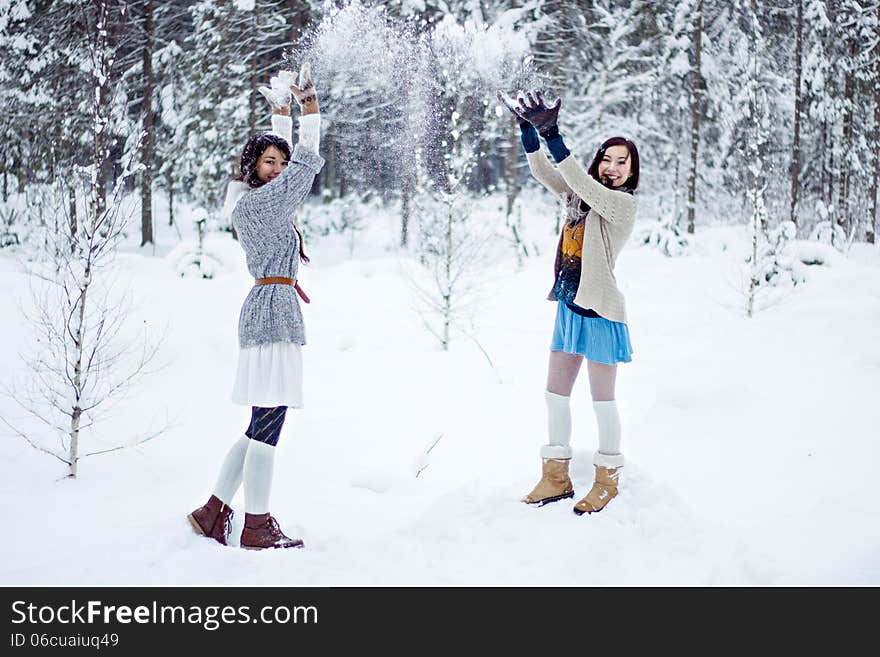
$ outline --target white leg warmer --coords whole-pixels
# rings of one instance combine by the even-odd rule
[[[230,505],[242,481],[242,475],[246,452],[251,441],[248,437],[243,435],[230,448],[222,464],[213,492],[216,497],[226,504]]]
[[[245,499],[245,511],[249,514],[264,514],[269,512],[269,501],[273,472],[275,452],[275,447],[255,440],[250,440],[245,459],[243,471]]]
[[[620,420],[616,400],[592,402],[597,420],[599,443],[599,448],[594,457],[594,464],[605,467],[619,467],[623,465],[623,457],[620,452],[621,432]]]
[[[541,458],[570,459],[571,455],[570,441],[572,428],[570,404],[570,397],[556,394],[545,390],[545,397],[547,405],[548,419],[548,444],[541,448]]]

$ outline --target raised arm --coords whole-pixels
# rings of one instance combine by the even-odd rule
[[[556,196],[563,197],[570,193],[570,189],[562,177],[541,151],[538,133],[528,121],[518,113],[503,92],[499,90],[496,95],[498,99],[513,115],[521,131],[521,141],[524,149],[531,174],[537,180]]]
[[[319,153],[320,133],[320,117],[314,85],[311,79],[309,64],[305,63],[300,73],[299,85],[294,85],[295,73],[291,71],[283,71],[272,77],[269,87],[263,86],[257,88],[270,105],[272,114],[271,119],[273,133],[283,138],[293,148],[291,108],[292,94],[299,94],[297,101],[303,109],[299,122],[299,143],[314,153]],[[310,94],[312,98],[305,108],[300,102],[300,98],[304,101]]]
[[[292,135],[292,120],[289,113],[289,107],[288,109],[288,114],[284,114],[276,113],[274,109],[271,117],[272,129],[272,133],[273,133],[281,137],[293,148]]]
[[[611,189],[594,179],[570,153],[557,129],[546,138],[548,147],[556,163],[556,170],[571,190],[592,208],[605,220],[611,223],[630,222],[635,219],[636,201],[633,195],[625,191]]]
[[[315,113],[301,116],[299,122],[298,144],[313,153],[318,154],[320,141],[320,113]],[[289,114],[276,113],[273,109],[272,120],[272,132],[286,140],[294,148],[292,136],[292,120]]]
[[[530,171],[533,177],[546,187],[550,191],[556,195],[562,197],[566,196],[573,191],[560,174],[542,151],[539,149],[535,151],[526,151],[526,156]]]
[[[293,148],[290,162],[285,170],[273,180],[255,191],[253,195],[258,202],[280,204],[293,211],[301,204],[311,187],[315,177],[324,164],[324,160],[318,153],[320,134],[320,114],[316,90],[310,74],[310,68],[307,62],[301,69],[297,86],[291,83],[286,97],[278,91],[276,80],[292,76],[288,71],[285,75],[273,80],[273,86],[270,90],[262,86],[259,90],[272,106],[272,117],[273,131],[292,143],[292,121],[290,115],[290,93],[296,100],[301,110],[299,141]]]
[[[624,223],[634,221],[636,212],[636,201],[634,196],[627,192],[610,189],[598,182],[586,172],[576,158],[569,155],[557,164],[557,169],[567,184],[576,194],[594,209],[607,221],[611,223]]]
[[[527,94],[528,102],[520,99],[519,106],[510,108],[518,117],[530,123],[546,141],[549,150],[556,163],[555,172],[563,178],[563,183],[579,197],[593,208],[605,220],[611,223],[624,222],[631,222],[635,219],[636,203],[634,196],[627,192],[607,188],[587,173],[576,159],[571,156],[558,129],[557,122],[561,99],[550,107],[545,103],[541,92],[536,92],[533,97],[531,92]]]

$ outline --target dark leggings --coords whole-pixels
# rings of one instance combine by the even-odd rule
[[[249,438],[272,446],[276,446],[278,442],[285,417],[287,406],[281,406],[269,408],[253,406],[252,409],[252,417],[248,428],[245,433]]]

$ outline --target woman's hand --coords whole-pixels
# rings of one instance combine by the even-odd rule
[[[302,65],[299,75],[298,85],[290,84],[290,90],[299,106],[302,115],[315,114],[319,114],[319,108],[316,89],[311,78],[310,68],[310,64],[307,62]]]
[[[510,108],[518,117],[532,124],[543,138],[553,134],[557,127],[558,115],[561,104],[561,98],[557,99],[553,106],[547,107],[541,92],[537,91],[533,95],[531,91],[526,94],[527,100],[519,97],[519,106],[515,108]]]
[[[501,103],[512,113],[520,128],[528,124],[528,121],[521,116],[519,114],[506,95],[501,90],[497,90],[496,96]]]
[[[295,73],[291,71],[281,71],[278,75],[271,78],[269,87],[263,86],[258,87],[257,90],[269,103],[273,114],[278,114],[286,116],[290,116],[291,93],[289,86],[294,78]]]

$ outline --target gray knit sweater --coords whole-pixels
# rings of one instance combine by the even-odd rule
[[[304,200],[324,162],[321,156],[298,143],[294,148],[289,166],[273,180],[260,187],[245,192],[237,202],[231,215],[233,224],[246,255],[248,270],[254,278],[282,276],[296,279],[299,265],[299,240],[293,224],[293,214]],[[239,343],[241,348],[284,342],[305,344],[304,324],[297,295],[293,286],[281,284],[270,284],[253,287],[242,304],[239,322]]]

